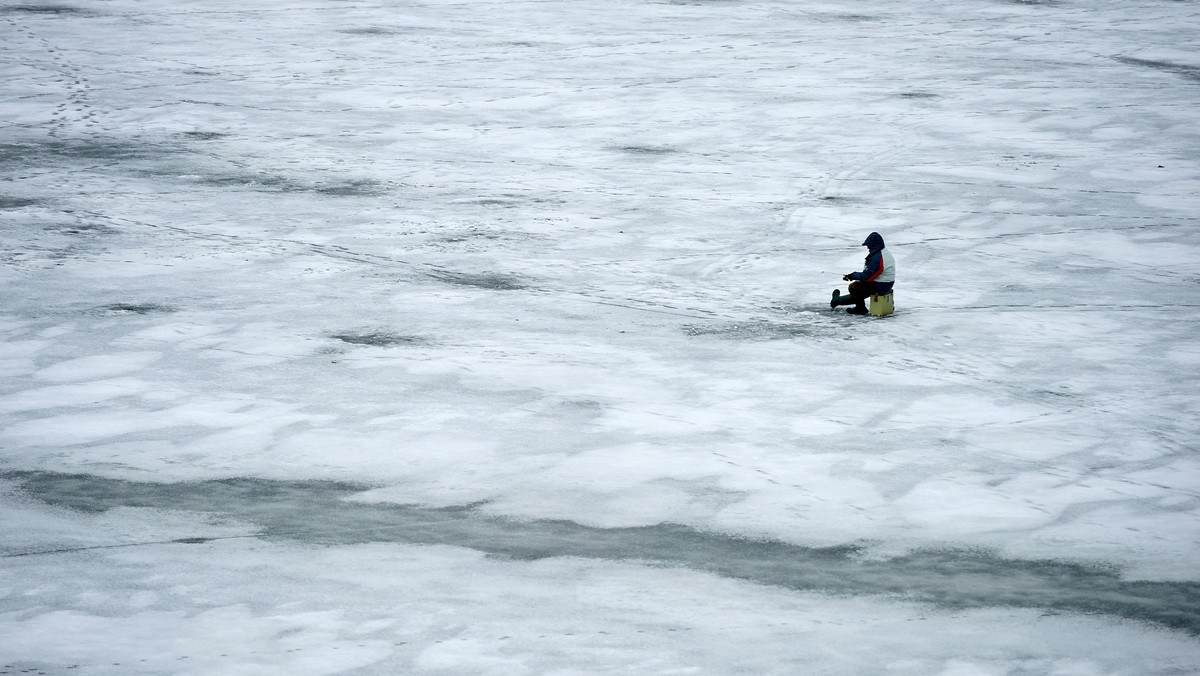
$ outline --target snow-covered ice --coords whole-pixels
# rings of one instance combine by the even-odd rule
[[[949,0],[942,2],[707,0],[140,2],[0,3],[0,628],[0,673],[187,674],[1200,674],[1200,340],[1200,7],[1172,0]],[[897,258],[896,314],[879,320],[830,311],[828,293],[863,262],[860,241],[878,230]]]

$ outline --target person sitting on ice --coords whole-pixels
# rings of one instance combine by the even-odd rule
[[[843,279],[851,282],[848,287],[849,295],[841,295],[840,290],[834,289],[830,305],[832,309],[840,305],[855,305],[846,311],[851,314],[862,315],[869,313],[864,303],[867,298],[877,294],[881,295],[891,293],[893,288],[895,277],[895,265],[893,257],[886,248],[882,236],[873,231],[863,243],[869,250],[863,271],[844,274]]]

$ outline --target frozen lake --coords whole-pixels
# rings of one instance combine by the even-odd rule
[[[1177,1],[992,0],[813,2],[771,0],[484,2],[66,0],[56,4],[0,4],[0,567],[0,674],[807,674],[999,675],[1200,674],[1200,131],[1200,5]],[[860,319],[828,308],[829,292],[862,263],[864,237],[878,230],[897,259],[896,314]]]

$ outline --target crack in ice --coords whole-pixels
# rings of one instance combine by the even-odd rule
[[[95,514],[119,507],[195,511],[257,524],[261,531],[248,537],[298,541],[314,545],[349,545],[384,542],[465,547],[499,557],[529,561],[555,557],[577,557],[678,566],[765,585],[837,595],[881,595],[953,609],[1018,607],[1110,616],[1153,623],[1200,636],[1200,582],[1124,580],[1114,567],[1060,561],[1008,559],[980,549],[926,549],[887,559],[865,558],[859,544],[822,548],[726,535],[677,524],[602,529],[562,520],[521,521],[484,514],[480,504],[438,508],[409,505],[356,502],[352,498],[370,486],[334,481],[290,481],[244,478],[176,483],[139,482],[88,475],[16,470],[0,476],[15,482],[29,495],[49,505]],[[232,538],[195,536],[155,542],[128,543],[5,553],[7,558],[146,545],[201,544]]]

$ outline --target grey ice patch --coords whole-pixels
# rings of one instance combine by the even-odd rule
[[[221,139],[230,136],[226,133],[201,131],[190,131],[186,132],[182,132],[180,136],[186,139],[191,140],[208,141]]]
[[[1043,401],[1054,402],[1066,400],[1072,400],[1077,401],[1081,399],[1079,395],[1071,391],[1046,389],[1041,389],[1027,390],[1021,394],[1020,399],[1023,401]]]
[[[389,29],[378,27],[366,27],[362,28],[343,29],[338,31],[340,33],[352,35],[373,36],[379,36],[394,35],[395,31]]]
[[[469,201],[471,203],[483,206],[493,207],[514,208],[523,204],[521,200],[504,197],[489,197]]]
[[[431,273],[434,278],[446,283],[461,286],[466,286],[491,290],[519,290],[528,288],[526,284],[514,276],[497,273],[462,273],[446,271]]]
[[[877,595],[954,610],[999,607],[1038,608],[1046,611],[1104,615],[1160,625],[1200,636],[1200,582],[1161,582],[1126,580],[1114,567],[1050,560],[1007,559],[987,550],[947,548],[920,550],[887,560],[865,556],[859,544],[821,548],[714,533],[676,524],[602,529],[562,520],[523,521],[486,515],[475,505],[438,508],[355,501],[350,498],[373,487],[354,483],[321,481],[286,481],[246,478],[167,484],[110,479],[88,475],[25,471],[0,474],[26,494],[49,505],[95,514],[119,507],[191,511],[258,525],[262,539],[293,541],[315,546],[347,545],[380,542],[466,547],[498,557],[527,561],[556,557],[578,557],[677,566],[764,585],[836,595]],[[101,546],[3,552],[2,557],[49,555],[82,549],[137,546],[127,542]],[[207,537],[177,538],[170,543],[201,544]]]
[[[108,235],[117,232],[112,227],[98,223],[60,223],[43,226],[44,230],[70,235],[81,236]]]
[[[12,196],[0,195],[0,210],[18,209],[35,205],[40,202],[36,199],[13,197]]]
[[[98,139],[78,139],[46,144],[45,148],[52,154],[63,158],[93,160],[119,160],[142,159],[161,155],[163,151],[150,143],[97,138]]]
[[[426,245],[438,248],[451,248],[461,251],[483,251],[499,245],[529,241],[542,238],[542,236],[522,231],[495,230],[478,227],[469,227],[451,231],[439,237],[430,240]]]
[[[86,15],[91,13],[79,8],[64,5],[36,4],[26,4],[24,5],[16,5],[0,8],[0,13],[18,13],[52,15]]]
[[[385,187],[377,181],[366,179],[320,184],[309,184],[276,175],[263,173],[259,174],[242,174],[207,176],[198,181],[203,185],[224,188],[245,188],[256,192],[277,193],[303,193],[308,192],[333,197],[376,196],[386,193]]]
[[[603,404],[594,400],[579,399],[581,400],[565,400],[559,404],[563,409],[575,411],[581,411],[590,415],[599,415],[603,412],[605,408]]]
[[[551,407],[545,409],[544,414],[558,422],[570,425],[591,425],[595,420],[604,415],[608,408],[605,404],[592,400],[564,400]]]
[[[1142,67],[1175,74],[1190,80],[1200,81],[1200,67],[1162,61],[1141,59],[1130,57],[1118,56],[1113,59],[1128,65]]]
[[[426,342],[417,336],[404,335],[380,331],[379,332],[347,333],[334,334],[330,337],[348,344],[381,347],[388,347],[404,345],[416,345]]]
[[[328,196],[343,197],[370,196],[377,196],[387,193],[386,188],[377,181],[366,179],[359,179],[316,186],[312,189],[315,193]]]
[[[164,150],[150,143],[126,141],[114,139],[93,138],[46,141],[31,141],[0,144],[0,164],[15,164],[27,166],[38,166],[57,160],[118,161],[145,159],[164,155]]]
[[[826,338],[838,335],[845,325],[828,317],[823,319],[814,313],[810,321],[775,321],[764,319],[752,319],[730,323],[696,325],[692,324],[686,325],[682,328],[688,336],[700,337],[704,336],[733,340],[754,341],[787,340],[799,338]]]
[[[560,198],[551,196],[539,196],[524,194],[508,193],[504,194],[458,199],[453,200],[451,204],[462,205],[474,205],[486,207],[512,209],[531,205],[550,204],[565,204],[564,200]]]
[[[62,665],[45,662],[4,660],[4,664],[0,665],[0,676],[6,676],[10,674],[28,676],[56,676],[63,673],[72,673],[61,671]],[[80,665],[71,663],[66,669],[77,669]]]
[[[115,315],[127,315],[131,314],[142,315],[173,312],[176,310],[170,306],[152,303],[116,303],[99,307],[100,312]]]
[[[260,192],[303,192],[308,188],[282,177],[266,174],[237,174],[202,177],[199,182],[204,185],[222,188],[245,188]]]
[[[618,146],[615,149],[619,151],[635,155],[648,156],[660,156],[674,154],[680,152],[676,149],[665,146],[637,145]]]
[[[903,92],[898,95],[902,98],[913,99],[928,99],[939,98],[940,95],[928,92],[914,91]]]
[[[447,235],[438,239],[438,241],[450,244],[455,244],[479,241],[480,240],[498,240],[503,237],[498,233],[486,231],[474,230],[466,230],[458,233]]]
[[[880,18],[874,15],[852,14],[819,14],[812,17],[816,20],[824,22],[849,22],[854,23],[880,21]]]
[[[369,37],[381,37],[385,36],[418,34],[435,32],[438,29],[427,26],[415,25],[403,25],[377,26],[363,26],[340,29],[336,32],[348,35],[353,35]]]

